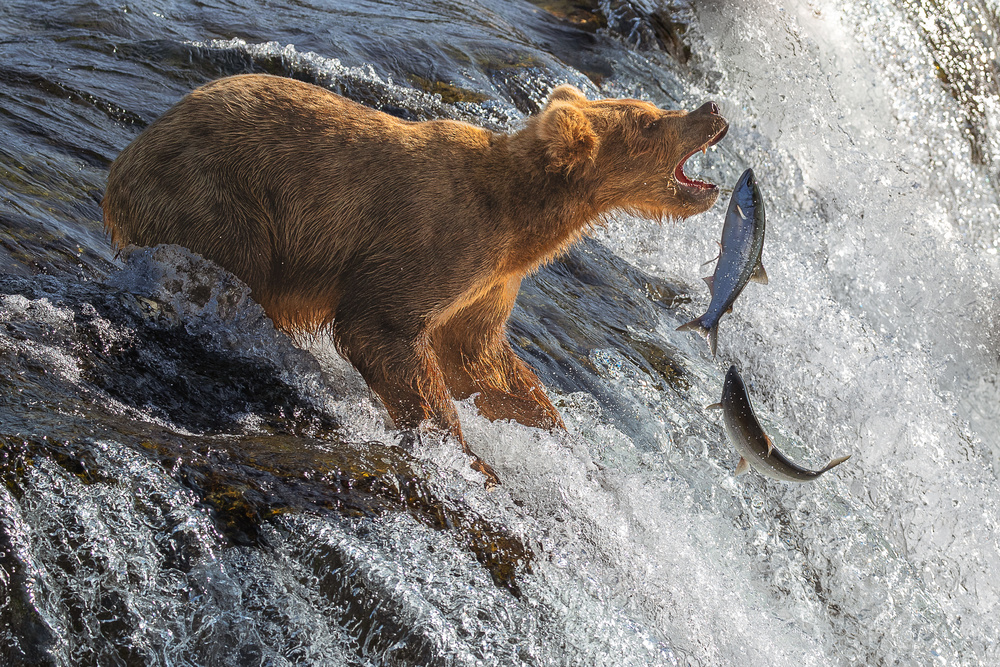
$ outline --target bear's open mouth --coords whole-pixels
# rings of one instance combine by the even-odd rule
[[[696,179],[689,178],[684,172],[684,166],[687,160],[699,151],[706,152],[708,148],[718,143],[726,134],[729,126],[725,126],[715,135],[706,142],[693,150],[681,160],[674,170],[674,177],[679,184],[689,187],[701,190],[708,189],[714,189],[718,186],[714,184]]]

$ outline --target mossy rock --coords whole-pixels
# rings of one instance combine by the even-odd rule
[[[411,73],[409,80],[413,85],[427,93],[439,95],[444,103],[454,104],[458,102],[481,103],[489,99],[488,95],[460,87],[453,84],[441,81],[434,81]]]
[[[582,30],[589,32],[595,32],[599,29],[607,26],[607,21],[600,9],[600,3],[596,0],[528,0],[534,5],[544,10],[553,16]]]

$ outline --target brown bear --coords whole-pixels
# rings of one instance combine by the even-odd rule
[[[103,204],[105,225],[115,246],[177,243],[223,266],[242,279],[277,326],[291,333],[329,329],[338,347],[382,401],[397,428],[413,429],[424,422],[455,435],[491,484],[497,482],[494,471],[467,449],[453,400],[473,396],[483,416],[547,428],[564,426],[534,372],[513,352],[504,330],[523,277],[560,253],[614,209],[654,218],[685,217],[709,210],[719,195],[714,185],[686,177],[682,166],[691,155],[720,141],[729,126],[712,101],[692,112],[662,110],[648,102],[624,99],[588,100],[576,87],[556,87],[543,109],[514,134],[497,133],[452,120],[409,122],[366,107],[314,85],[270,75],[239,75],[215,81],[193,91],[138,136],[112,164]]]

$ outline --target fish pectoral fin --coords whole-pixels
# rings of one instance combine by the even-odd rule
[[[714,258],[709,260],[702,264],[703,267],[711,263],[720,259],[722,255],[723,249],[721,242],[717,242],[719,249],[719,254]]]
[[[769,436],[765,434],[764,437],[766,441],[767,445],[767,452],[766,456],[770,456],[774,448],[773,442]]]
[[[849,459],[852,456],[850,455],[845,456],[833,459],[833,460],[819,472],[823,473],[839,465]]]
[[[745,473],[750,469],[750,465],[744,457],[741,457],[739,461],[735,471],[734,476],[739,476]]]
[[[721,402],[720,403],[716,403],[705,407],[706,410],[710,409],[715,410],[719,410],[723,409],[723,406]]]
[[[714,297],[714,276],[707,276],[703,278],[703,279],[707,285],[711,295]]]
[[[758,262],[753,273],[750,278],[751,281],[761,284],[768,285],[768,277],[765,269],[762,262]]]

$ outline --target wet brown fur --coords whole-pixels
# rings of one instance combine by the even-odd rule
[[[718,193],[680,188],[672,176],[675,165],[726,127],[718,114],[664,110],[637,100],[588,100],[570,85],[556,88],[544,109],[515,134],[498,134],[456,121],[407,122],[363,106],[312,85],[268,75],[242,75],[216,81],[192,92],[142,133],[113,163],[103,204],[105,225],[115,246],[178,243],[239,275],[278,327],[293,333],[329,328],[340,349],[383,402],[397,427],[410,429],[427,420],[463,439],[453,400],[477,394],[476,405],[488,419],[513,419],[531,426],[558,427],[563,423],[533,371],[512,352],[504,329],[523,277],[567,248],[607,213],[622,208],[651,218],[684,217],[710,209]],[[476,467],[496,479],[489,467],[477,459]]]

